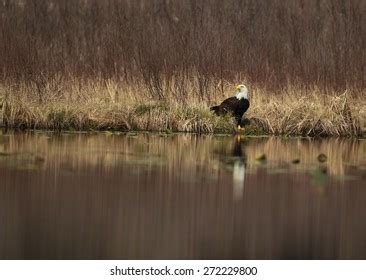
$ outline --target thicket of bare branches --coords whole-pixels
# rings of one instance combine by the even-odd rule
[[[289,84],[302,85],[316,85],[324,89],[336,90],[353,89],[361,93],[365,86],[365,15],[366,3],[362,0],[215,0],[58,0],[0,0],[0,60],[1,80],[32,80],[40,87],[49,78],[64,77],[117,79],[129,83],[142,82],[155,98],[162,98],[164,89],[172,83],[184,95],[186,81],[197,80],[200,95],[204,98],[208,83],[221,84],[226,81],[244,80],[257,85],[278,88]]]

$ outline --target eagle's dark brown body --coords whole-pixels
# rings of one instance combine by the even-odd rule
[[[220,105],[211,107],[210,110],[214,111],[216,115],[223,115],[232,114],[235,118],[237,125],[240,125],[243,114],[247,111],[250,105],[249,100],[245,98],[238,99],[236,96],[227,99],[223,101]]]

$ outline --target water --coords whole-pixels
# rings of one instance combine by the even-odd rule
[[[0,134],[0,259],[9,259],[198,259],[366,259],[366,140],[332,139],[315,140],[307,139],[249,138],[186,135],[132,134],[123,135],[99,134],[60,134],[30,132]],[[326,162],[319,162],[318,157],[322,153],[327,156]]]

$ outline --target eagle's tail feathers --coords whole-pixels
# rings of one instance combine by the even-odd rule
[[[210,107],[210,110],[215,112],[215,114],[219,114],[220,108],[220,106],[212,106],[214,107]]]

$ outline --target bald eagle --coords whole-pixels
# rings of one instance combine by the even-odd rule
[[[235,96],[225,99],[220,105],[211,107],[210,110],[215,112],[215,114],[220,116],[225,115],[229,113],[233,115],[235,118],[238,128],[239,129],[240,129],[241,121],[243,115],[248,109],[250,105],[249,100],[249,93],[247,87],[244,85],[238,85],[237,87],[237,91],[235,95]]]

